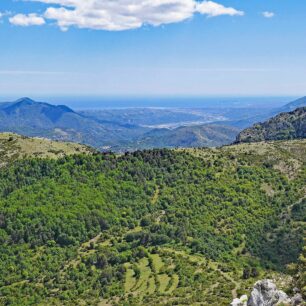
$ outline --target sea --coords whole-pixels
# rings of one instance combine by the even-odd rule
[[[177,96],[169,97],[130,97],[112,97],[72,96],[46,96],[34,98],[35,100],[47,102],[53,104],[61,104],[66,105],[76,110],[95,109],[105,109],[128,108],[226,108],[224,107],[233,108],[255,107],[266,108],[277,107],[282,106],[296,99],[297,97],[247,97],[175,97]]]
[[[285,96],[280,96],[270,97],[265,96],[239,97],[217,97],[219,96],[210,97],[166,96],[81,96],[65,95],[67,96],[46,95],[42,96],[34,95],[28,97],[36,101],[44,102],[56,105],[65,105],[75,110],[87,110],[137,108],[253,108],[272,108],[282,106],[298,98],[299,97]],[[0,102],[7,102],[19,99],[20,97],[0,97]]]

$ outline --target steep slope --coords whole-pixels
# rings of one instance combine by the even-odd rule
[[[306,107],[306,96],[288,103],[281,107],[278,107],[273,109],[269,108],[256,109],[254,113],[254,111],[247,108],[241,109],[233,110],[234,114],[233,115],[231,110],[229,113],[225,113],[224,116],[232,119],[229,121],[225,121],[222,123],[216,123],[219,124],[224,124],[228,126],[233,126],[241,129],[245,129],[259,122],[263,122],[268,120],[272,117],[284,112],[290,112],[298,108]],[[236,117],[235,115],[236,111]]]
[[[298,108],[305,107],[306,107],[306,96],[305,96],[289,103],[282,107],[278,109],[278,113],[285,112],[290,112]]]
[[[81,155],[52,160],[36,159],[18,161],[3,168],[0,175],[0,295],[2,304],[10,305],[134,305],[210,305],[227,306],[232,299],[249,291],[257,279],[268,278],[275,279],[280,289],[290,285],[291,276],[284,274],[287,263],[296,262],[303,246],[304,212],[299,205],[305,196],[306,166],[306,139],[281,142],[243,144],[215,149],[152,150],[121,155],[107,154]]]
[[[271,119],[263,123],[255,124],[253,127],[246,129],[239,134],[236,140],[237,143],[246,142],[252,142],[278,140],[285,140],[301,138],[306,138],[306,107],[302,108],[299,108],[294,111],[287,113],[282,113]]]
[[[59,158],[75,154],[91,154],[95,151],[88,147],[84,146],[74,143],[51,141],[46,139],[38,138],[31,138],[11,133],[0,133],[0,166],[2,167],[13,161],[24,158]]]

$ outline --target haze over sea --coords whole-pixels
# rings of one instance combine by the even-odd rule
[[[103,109],[126,108],[144,108],[148,107],[159,108],[200,108],[249,107],[276,107],[281,106],[293,100],[298,97],[287,96],[271,97],[216,97],[198,97],[154,96],[147,97],[135,96],[129,96],[125,97],[121,96],[64,96],[38,96],[34,95],[32,98],[38,101],[42,101],[52,104],[64,104],[76,110],[89,109]],[[12,101],[21,97],[1,97],[1,102],[6,101]]]

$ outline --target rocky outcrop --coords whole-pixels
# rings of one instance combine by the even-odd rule
[[[305,305],[305,303],[304,303],[302,295],[300,293],[296,293],[292,298],[291,301],[291,305],[294,306]]]
[[[247,306],[269,306],[280,305],[281,303],[287,305],[285,304],[291,305],[291,301],[290,299],[285,292],[282,291],[277,289],[275,284],[270,280],[263,280],[256,282],[256,283],[251,293],[251,295],[247,303]]]
[[[231,306],[247,306],[247,303],[248,299],[247,295],[243,295],[243,296],[240,297],[242,298],[238,298],[234,299],[232,303],[231,302]]]
[[[249,298],[244,294],[240,299],[238,298],[234,299],[230,305],[233,306],[275,306],[279,305],[288,306],[296,306],[305,305],[301,294],[297,292],[291,299],[284,291],[278,290],[276,286],[271,280],[265,279],[266,280],[261,280],[255,283],[253,289]]]

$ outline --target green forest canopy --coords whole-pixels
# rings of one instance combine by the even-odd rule
[[[112,154],[75,155],[54,160],[44,159],[29,159],[17,161],[2,169],[0,176],[0,300],[5,305],[102,305],[108,300],[113,304],[134,305],[146,303],[152,305],[176,303],[190,305],[196,302],[212,305],[227,305],[235,294],[244,292],[254,279],[263,273],[283,273],[287,264],[297,262],[303,246],[303,232],[305,221],[306,141],[297,141],[238,145],[221,149],[153,150],[130,153],[119,156]]]

